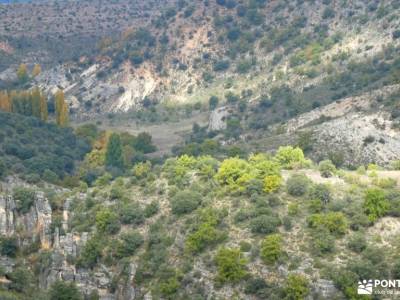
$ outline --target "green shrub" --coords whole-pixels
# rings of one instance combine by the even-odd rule
[[[280,234],[273,234],[265,237],[263,241],[261,243],[260,256],[264,263],[269,264],[273,264],[278,261],[278,259],[282,256],[283,252],[282,245],[282,238]]]
[[[12,282],[8,284],[8,289],[10,289],[20,293],[24,293],[27,294],[28,292],[32,292],[33,282],[34,284],[34,278],[32,273],[28,268],[20,266],[17,266],[12,272],[7,274],[7,278]]]
[[[188,191],[180,191],[174,196],[170,199],[170,203],[172,212],[177,215],[181,215],[189,213],[193,211],[200,205],[202,197],[200,193],[186,190]]]
[[[317,229],[319,228],[328,230],[331,233],[337,235],[342,235],[346,233],[348,227],[348,223],[346,218],[344,214],[340,212],[330,212],[322,214],[314,214],[310,216],[307,220],[308,226],[311,228]]]
[[[19,212],[23,214],[27,213],[30,209],[32,205],[33,205],[36,198],[36,194],[34,190],[28,188],[20,187],[19,188],[15,188],[13,191],[13,197],[16,203],[16,207]]]
[[[301,174],[293,174],[287,181],[287,190],[290,195],[298,197],[306,194],[309,188],[311,182],[305,175]]]
[[[6,173],[6,167],[2,159],[0,159],[0,178],[2,178]]]
[[[108,208],[102,208],[101,210],[97,212],[96,217],[96,226],[99,231],[105,233],[114,234],[118,232],[120,228],[120,225],[118,215],[114,212],[112,211]]]
[[[217,108],[219,102],[219,98],[216,96],[211,96],[209,100],[209,109],[211,110],[215,110],[213,109]]]
[[[298,300],[305,299],[306,297],[310,292],[309,284],[308,279],[303,276],[299,274],[290,274],[287,279],[285,287],[285,291],[284,289],[286,295],[285,299],[292,300]]]
[[[3,255],[11,257],[15,257],[17,253],[18,247],[18,242],[16,237],[15,236],[9,237],[3,236],[5,237],[1,237],[0,242],[0,253]]]
[[[329,202],[331,199],[331,192],[329,186],[328,186],[325,184],[316,184],[315,186],[314,184],[310,192],[310,198],[319,200],[325,204]]]
[[[156,201],[153,201],[147,205],[145,206],[144,210],[144,214],[146,218],[152,217],[153,216],[158,213],[159,209],[159,202],[155,200]]]
[[[272,215],[262,215],[255,218],[250,222],[250,226],[251,230],[253,233],[266,234],[270,234],[277,231],[277,227],[282,224],[281,223],[280,219],[276,216]]]
[[[138,225],[143,223],[145,219],[145,215],[143,210],[138,203],[128,203],[121,206],[120,213],[119,212],[121,222],[124,224],[131,224]]]
[[[74,282],[66,282],[59,280],[58,280],[52,284],[50,288],[49,297],[50,295],[50,300],[82,300],[83,298],[76,285]]]
[[[248,182],[253,178],[249,175],[251,170],[249,164],[244,160],[236,157],[234,158],[230,158],[223,161],[215,177],[219,183],[223,185],[227,185],[232,191],[244,191]]]
[[[220,248],[217,253],[215,259],[216,264],[218,272],[217,277],[217,281],[222,283],[229,282],[236,282],[240,281],[244,277],[245,277],[247,273],[246,268],[246,259],[242,257],[242,255],[239,249]]]
[[[263,278],[256,277],[258,278],[251,278],[248,280],[247,280],[244,291],[247,294],[253,294],[261,296],[260,293],[262,291],[267,289],[269,287]]]
[[[190,253],[194,253],[199,252],[203,250],[208,246],[212,246],[220,242],[226,238],[226,234],[222,231],[217,229],[218,224],[221,222],[221,217],[220,212],[210,209],[207,209],[200,211],[198,216],[199,220],[198,219],[199,224],[196,225],[194,232],[190,233],[187,238],[185,244],[186,250]]]
[[[278,175],[269,175],[264,178],[264,186],[263,188],[264,192],[268,193],[272,193],[278,191],[282,184],[282,177]]]
[[[348,243],[348,248],[354,252],[359,253],[366,249],[367,245],[367,242],[365,237],[364,234],[360,233],[355,233],[349,238]]]
[[[116,248],[117,256],[120,258],[131,256],[135,253],[136,250],[143,244],[144,240],[143,236],[140,233],[136,232],[128,232],[121,235],[121,239],[117,244]]]
[[[336,172],[336,168],[334,164],[329,160],[324,160],[319,163],[319,169],[321,176],[327,178],[332,177],[335,172]]]
[[[313,251],[316,255],[322,255],[324,254],[333,252],[335,247],[335,238],[327,229],[323,228],[321,230],[315,231],[312,234],[311,243],[311,247]]]
[[[323,12],[322,17],[323,19],[327,19],[335,17],[335,10],[330,7],[326,7]]]
[[[390,205],[387,199],[386,200],[385,194],[382,190],[374,188],[371,188],[366,191],[364,198],[364,205],[363,203],[364,210],[368,217],[370,221],[374,222],[375,221],[380,217],[384,216],[388,211],[390,206]]]
[[[302,149],[301,149],[297,147],[293,148],[292,146],[288,146],[284,147],[280,147],[277,152],[275,156],[275,158],[280,164],[283,168],[290,169],[298,168],[306,166],[306,165],[310,163],[305,159]]]
[[[102,241],[99,236],[95,236],[88,240],[80,254],[77,265],[82,266],[88,268],[93,268],[101,257],[102,255],[103,246]]]

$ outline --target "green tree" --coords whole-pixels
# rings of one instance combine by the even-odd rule
[[[9,237],[5,237],[5,236],[0,238],[0,253],[3,255],[11,257],[15,257],[17,253],[18,247],[18,242],[16,237],[15,236]]]
[[[171,198],[170,202],[171,206],[171,209],[174,214],[179,215],[186,214],[191,212],[197,208],[200,205],[202,196],[198,193],[193,191],[187,191],[189,190],[185,191],[179,191],[175,196]]]
[[[68,125],[69,119],[69,110],[68,105],[65,100],[64,91],[60,90],[56,92],[55,97],[55,106],[56,122],[59,126],[64,127]]]
[[[118,232],[120,228],[120,225],[118,215],[110,209],[108,208],[102,208],[101,210],[97,212],[96,217],[96,226],[100,232],[114,234]]]
[[[98,260],[101,258],[102,254],[102,242],[100,237],[99,236],[95,236],[88,240],[83,249],[80,255],[78,262],[78,266],[82,266],[87,268],[91,268],[95,266]]]
[[[285,147],[280,147],[277,152],[275,156],[275,159],[281,164],[283,168],[290,169],[301,167],[307,164],[308,162],[305,158],[302,149],[298,148],[299,147],[294,148],[291,146],[287,146]]]
[[[336,172],[336,168],[334,164],[329,160],[324,160],[320,162],[318,167],[320,172],[321,176],[327,178],[332,177],[335,172]]]
[[[17,71],[17,76],[20,83],[22,83],[22,84],[27,82],[29,78],[26,64],[20,64],[20,65]]]
[[[375,188],[371,188],[366,191],[364,199],[364,205],[363,203],[364,210],[368,217],[370,221],[374,222],[376,220],[380,217],[384,216],[389,209],[390,205],[389,201],[386,199],[384,191],[380,189]]]
[[[247,274],[246,267],[246,259],[242,257],[242,255],[239,249],[221,248],[217,253],[215,259],[218,271],[217,280],[222,283],[229,282],[237,282],[243,278]]]
[[[229,187],[231,191],[244,191],[248,182],[255,177],[250,172],[251,170],[249,164],[244,160],[234,157],[236,158],[230,158],[223,161],[215,177],[220,184],[225,185]]]
[[[6,166],[3,161],[4,160],[0,159],[0,180],[6,173]]]
[[[287,279],[286,283],[285,292],[286,296],[285,299],[290,300],[302,300],[306,298],[310,291],[309,284],[308,280],[303,276],[299,274],[290,274]]]
[[[107,146],[105,162],[107,167],[114,167],[122,169],[123,167],[122,142],[121,144],[120,136],[118,134],[114,133],[110,136]]]
[[[303,174],[293,174],[287,181],[287,190],[290,195],[295,196],[302,196],[308,192],[311,181],[308,178],[308,177]]]
[[[214,110],[218,105],[219,101],[219,98],[216,96],[211,96],[209,100],[209,108],[210,110]]]
[[[283,254],[282,245],[282,238],[280,234],[273,234],[265,237],[265,239],[261,242],[261,246],[260,255],[264,263],[268,264],[272,264],[276,262],[281,256]]]
[[[83,298],[76,285],[72,282],[69,283],[59,280],[55,282],[51,285],[50,292],[49,291],[50,300],[82,300]]]

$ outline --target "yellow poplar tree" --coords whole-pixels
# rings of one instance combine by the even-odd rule
[[[7,92],[7,91],[3,92],[0,92],[0,110],[7,112],[11,112],[11,99]]]
[[[33,69],[32,72],[32,76],[34,77],[38,76],[41,72],[41,66],[39,64],[35,64]]]
[[[66,102],[65,103],[65,98],[64,94],[62,90],[59,90],[55,95],[55,106],[56,122],[59,126],[63,127],[67,125],[69,120],[68,113],[68,106]]]
[[[40,117],[43,121],[47,121],[48,115],[48,111],[47,100],[46,96],[44,96],[41,92],[40,99]]]
[[[37,118],[41,118],[41,93],[38,87],[35,87],[31,93],[30,97],[32,105],[32,115]]]
[[[27,68],[26,64],[20,64],[20,65],[17,71],[17,76],[19,80],[21,83],[25,83],[28,79],[28,75]]]

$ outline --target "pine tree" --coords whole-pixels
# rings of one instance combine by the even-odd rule
[[[38,76],[41,72],[41,66],[39,64],[35,64],[33,69],[32,72],[32,76],[34,77]]]
[[[123,168],[122,144],[118,134],[113,133],[110,137],[107,146],[105,164],[106,162],[106,166],[112,167]]]
[[[56,122],[59,126],[63,127],[68,125],[69,120],[68,111],[68,106],[66,102],[65,103],[65,98],[64,94],[62,90],[59,90],[55,95],[55,106]]]
[[[27,66],[24,64],[20,64],[20,65],[17,71],[17,76],[20,83],[24,83],[28,81],[29,77],[28,78]]]
[[[0,92],[0,110],[7,112],[11,112],[11,101],[10,97],[7,92],[7,91],[3,92]]]

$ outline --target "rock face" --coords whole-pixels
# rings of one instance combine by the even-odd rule
[[[69,232],[68,223],[69,213],[69,207],[72,199],[66,199],[64,206],[62,229],[56,227],[52,233],[52,210],[48,200],[45,196],[43,192],[37,192],[35,201],[28,212],[25,215],[18,212],[13,197],[9,195],[0,195],[0,234],[4,236],[17,236],[21,243],[28,245],[34,242],[39,242],[41,248],[40,253],[44,250],[48,251],[49,255],[39,277],[39,287],[43,289],[47,289],[57,280],[74,281],[78,287],[85,295],[89,295],[92,291],[97,291],[101,300],[131,300],[135,299],[135,289],[133,284],[136,273],[136,265],[132,263],[129,266],[128,277],[125,283],[118,286],[115,293],[109,293],[113,276],[118,275],[117,271],[109,269],[103,265],[99,268],[95,270],[80,269],[70,262],[76,260],[89,238],[89,234],[86,232],[81,233]],[[0,266],[8,273],[14,269],[15,263],[13,259],[4,256],[0,256]],[[24,232],[22,237],[20,232]]]
[[[327,280],[323,279],[319,279],[314,283],[312,287],[314,292],[322,298],[320,299],[334,299],[339,293],[339,292],[332,281]]]
[[[224,106],[217,109],[213,111],[212,112],[209,119],[209,125],[208,130],[211,131],[218,131],[226,129],[226,119],[230,114],[228,107]]]
[[[317,158],[325,153],[342,153],[344,163],[348,165],[366,165],[370,163],[376,163],[380,165],[385,165],[394,160],[400,159],[400,154],[398,150],[400,146],[400,137],[397,131],[392,128],[392,123],[389,116],[383,113],[377,113],[368,115],[356,113],[321,124],[316,129],[316,142],[315,146]]]

